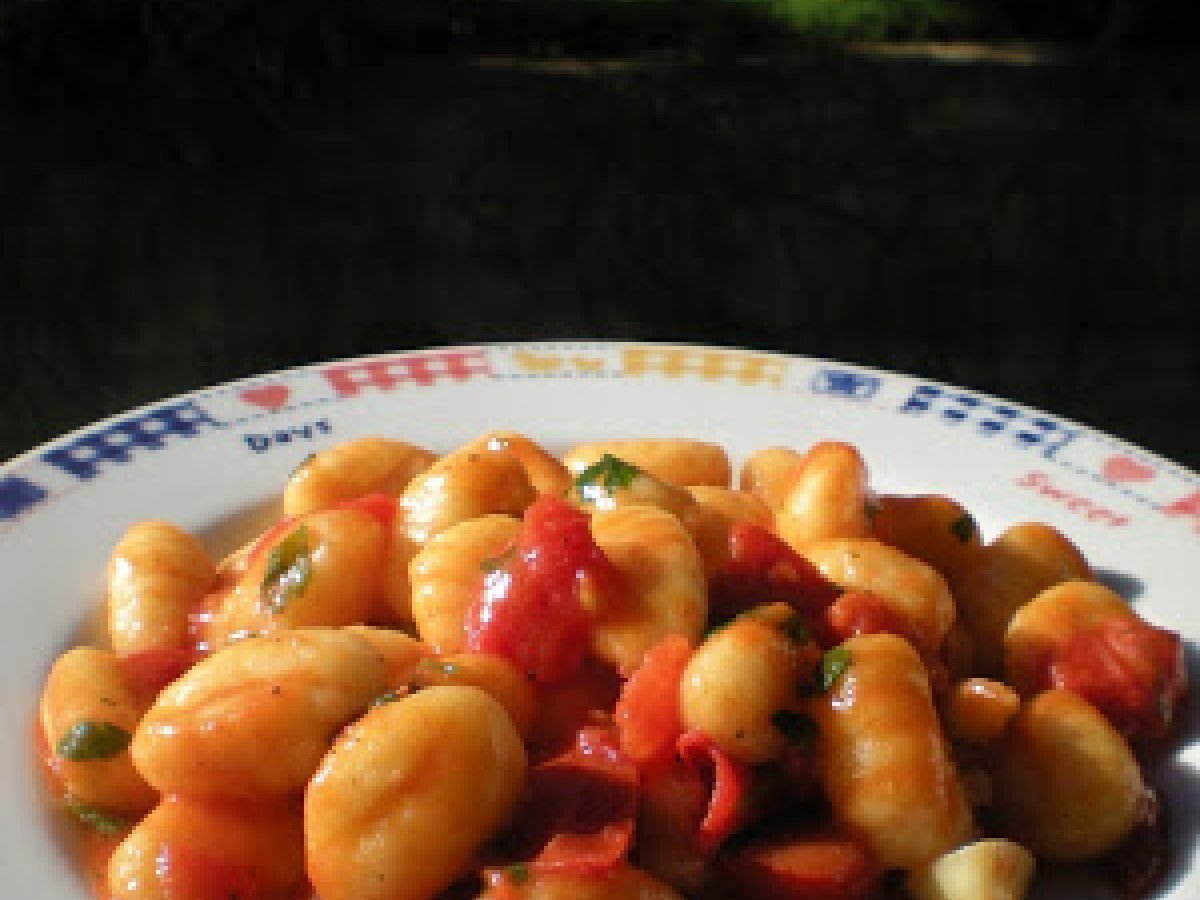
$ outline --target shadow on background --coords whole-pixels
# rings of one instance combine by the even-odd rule
[[[9,310],[0,337],[0,379],[19,388],[0,394],[0,459],[98,416],[207,383],[319,359],[451,342],[582,336],[719,342],[838,358],[922,374],[1008,397],[1089,422],[1200,468],[1194,409],[1200,378],[1197,337],[1200,147],[1190,55],[1138,56],[1148,4],[1068,2],[1051,18],[1040,3],[859,2],[701,3],[687,2],[329,3],[252,0],[79,3],[11,0],[0,5],[8,78],[0,78],[0,288]],[[1067,58],[1022,65],[933,63],[928,56],[851,52],[846,38],[1070,37]],[[862,13],[856,21],[818,21],[833,9]]]

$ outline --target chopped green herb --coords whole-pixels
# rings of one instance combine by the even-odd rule
[[[266,570],[261,586],[262,594],[272,612],[282,612],[289,604],[303,593],[310,581],[312,572],[310,535],[308,527],[302,524],[271,549],[267,559]]]
[[[575,486],[581,499],[585,501],[595,499],[588,488],[602,487],[607,492],[629,487],[637,476],[641,474],[640,469],[616,457],[606,453],[595,463],[585,469],[575,480]]]
[[[843,644],[826,651],[822,658],[820,670],[820,693],[827,693],[833,686],[837,680],[851,664],[850,652]]]
[[[978,531],[976,522],[969,513],[964,513],[949,526],[952,532],[959,541],[964,544],[969,543]]]
[[[85,721],[73,725],[57,742],[55,751],[58,756],[71,761],[87,761],[109,759],[117,756],[127,748],[133,736],[123,728],[108,722]]]
[[[776,729],[792,744],[802,748],[810,747],[814,742],[817,736],[818,730],[816,722],[806,714],[790,710],[779,710],[772,715],[771,720]]]
[[[458,666],[456,664],[444,662],[436,659],[428,658],[421,661],[418,665],[418,669],[433,673],[449,676],[456,674],[458,670]]]
[[[516,553],[516,546],[510,546],[494,557],[488,557],[483,560],[480,565],[481,570],[486,574],[490,574],[504,568],[514,557]]]
[[[785,635],[798,644],[803,644],[809,642],[811,638],[810,633],[803,620],[799,615],[792,615],[780,624],[779,628]]]
[[[130,827],[130,822],[124,817],[103,811],[74,800],[69,797],[65,802],[65,809],[80,822],[103,834],[111,836],[121,834]]]
[[[530,874],[528,866],[521,864],[515,864],[505,867],[504,872],[505,876],[509,882],[515,885],[520,885],[524,884],[529,880]]]
[[[390,690],[374,698],[370,703],[368,708],[374,708],[385,705],[400,699],[406,695],[402,692],[397,690]]]

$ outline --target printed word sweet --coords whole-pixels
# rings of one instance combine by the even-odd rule
[[[1106,508],[1092,500],[1054,485],[1049,476],[1043,472],[1031,471],[1016,481],[1017,486],[1031,489],[1043,497],[1062,503],[1068,510],[1083,516],[1089,521],[1097,522],[1113,527],[1121,527],[1130,524],[1130,518]]]

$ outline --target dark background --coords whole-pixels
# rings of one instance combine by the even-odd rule
[[[1025,402],[1098,427],[1199,470],[1200,114],[1195,89],[1200,70],[1189,47],[1117,35],[1106,17],[1086,40],[1070,34],[1013,48],[1005,35],[933,34],[938,46],[768,40],[705,24],[699,32],[629,45],[629,22],[594,43],[595,29],[541,34],[534,45],[501,37],[455,51],[370,46],[349,63],[325,50],[271,57],[271,42],[214,50],[167,70],[79,48],[85,36],[41,56],[10,52],[0,70],[0,460],[105,414],[211,383],[320,359],[447,343],[573,337],[702,341],[825,356],[920,374]]]

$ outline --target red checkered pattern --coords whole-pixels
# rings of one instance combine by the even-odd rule
[[[464,381],[479,375],[489,375],[493,373],[487,358],[481,350],[405,355],[356,363],[333,365],[322,370],[323,376],[340,398],[355,396],[365,389],[389,391],[403,384],[429,386],[441,379],[448,378],[457,381]]]

